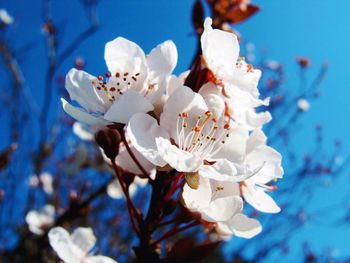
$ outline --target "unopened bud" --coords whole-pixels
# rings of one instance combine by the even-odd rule
[[[198,189],[199,185],[199,176],[198,172],[188,172],[190,173],[186,173],[185,176],[186,181],[189,187],[193,189]]]
[[[114,129],[107,128],[97,132],[95,135],[95,139],[98,145],[103,149],[104,153],[109,159],[114,160],[117,155],[118,155],[119,151],[119,146],[121,139],[121,137],[118,131]]]

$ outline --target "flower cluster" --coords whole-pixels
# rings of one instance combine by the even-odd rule
[[[267,213],[276,213],[281,210],[268,193],[276,189],[274,182],[283,176],[283,170],[281,166],[281,154],[266,144],[267,139],[261,127],[272,119],[270,113],[256,110],[259,106],[269,105],[269,99],[260,100],[259,96],[258,83],[262,73],[239,56],[239,43],[235,34],[212,28],[212,19],[206,18],[201,39],[202,56],[192,69],[177,76],[171,75],[177,63],[177,48],[171,40],[156,46],[147,57],[140,47],[132,42],[119,37],[105,45],[105,60],[109,71],[102,76],[95,77],[83,71],[75,69],[70,70],[66,78],[66,87],[71,99],[76,101],[81,107],[75,106],[62,99],[64,110],[75,119],[92,126],[94,130],[117,127],[124,140],[118,147],[118,155],[112,161],[114,165],[127,173],[144,178],[135,180],[134,185],[143,185],[166,172],[183,181],[178,197],[182,205],[191,212],[200,214],[200,223],[212,226],[215,234],[224,239],[233,235],[250,239],[263,229],[258,221],[244,214],[244,206],[246,202],[259,211]],[[121,196],[120,183],[116,181],[107,189],[111,195],[117,197]]]

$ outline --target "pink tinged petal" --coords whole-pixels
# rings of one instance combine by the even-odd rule
[[[261,145],[265,145],[267,140],[267,138],[261,129],[255,129],[251,134],[247,142],[247,147],[246,152],[248,153],[252,152],[255,148]]]
[[[243,204],[243,203],[242,199],[238,196],[226,196],[228,197],[220,198],[216,199],[212,201],[208,207],[202,210],[202,219],[209,222],[219,222],[226,221],[232,217],[232,216],[241,211]]]
[[[91,228],[79,227],[78,228],[74,230],[71,236],[72,242],[78,247],[85,253],[87,254],[94,246],[96,242],[96,237],[95,237]]]
[[[83,251],[77,246],[73,243],[71,238],[69,234],[64,228],[60,227],[56,227],[52,229],[51,229],[48,234],[49,242],[51,246],[55,251],[61,260],[62,260],[66,263],[73,263],[80,262],[84,257],[86,255],[84,251]]]
[[[114,74],[118,68],[118,63],[135,58],[139,58],[144,61],[145,59],[145,55],[142,49],[135,43],[124,38],[120,37],[119,37],[105,44],[105,53],[104,55],[105,61],[110,72],[111,72],[113,76]]]
[[[163,112],[160,118],[160,125],[165,128],[173,139],[177,139],[177,135],[178,117],[179,113],[188,112],[189,116],[186,120],[188,127],[194,127],[198,119],[197,118],[198,115],[203,115],[208,109],[208,108],[202,96],[197,93],[193,92],[190,88],[184,86],[177,89],[170,96],[164,106]]]
[[[69,94],[71,99],[77,101],[85,110],[89,112],[104,113],[106,110],[106,106],[105,102],[101,96],[99,96],[95,86],[91,83],[95,82],[98,83],[97,78],[83,71],[72,68],[67,74],[66,79],[65,86]]]
[[[204,32],[201,37],[201,44],[202,48],[203,56],[207,65],[213,72],[217,76],[222,79],[228,76],[236,66],[236,63],[239,56],[239,44],[236,36],[232,33],[226,32],[221,30],[213,29],[211,25],[213,21],[209,18],[206,18],[204,25]]]
[[[198,189],[194,189],[188,186],[186,183],[184,187],[183,186],[182,198],[184,202],[186,207],[193,212],[197,212],[204,208],[209,206],[211,200],[212,194],[211,186],[209,180],[205,178],[200,177],[199,180],[199,185]]]
[[[164,137],[168,141],[169,136],[165,130],[159,125],[155,119],[148,115],[143,113],[138,113],[133,116],[128,124],[127,129],[127,133],[130,139],[132,144],[135,148],[140,153],[153,164],[158,166],[162,166],[166,165],[166,163],[159,154],[157,146],[155,139],[157,137]]]
[[[228,227],[232,232],[235,235],[239,237],[248,238],[248,239],[253,237],[260,233],[262,231],[262,227],[259,221],[254,219],[250,218],[243,214],[237,214],[231,219],[227,223]]]
[[[131,157],[125,147],[120,147],[120,150],[118,155],[115,160],[115,163],[119,166],[124,170],[131,173],[136,174],[142,174],[142,172]],[[133,145],[129,145],[130,148],[133,153],[138,161],[145,170],[150,174],[154,174],[155,170],[155,165],[145,158],[141,153],[137,151]]]
[[[251,205],[258,210],[265,213],[279,213],[281,209],[278,206],[272,198],[262,189],[256,186],[250,182],[246,181],[244,185],[242,185],[242,194],[245,200]]]
[[[73,106],[67,102],[67,101],[62,98],[61,99],[62,105],[65,112],[72,117],[77,120],[81,122],[85,123],[89,125],[104,126],[110,124],[110,123],[102,118],[93,115],[80,108]]]
[[[96,256],[91,256],[84,259],[84,263],[117,263],[117,261],[116,261],[111,258],[105,256],[101,256],[100,255]]]
[[[156,140],[158,151],[163,160],[167,163],[173,168],[180,172],[196,172],[203,163],[201,156],[197,152],[191,153],[180,149],[174,145],[172,145],[169,139],[165,139],[159,136]]]
[[[171,74],[175,67],[177,63],[178,55],[177,50],[175,45],[172,41],[168,40],[160,44],[151,51],[146,60],[148,67],[150,71],[150,78],[152,82],[157,81],[162,78],[166,76]]]
[[[113,180],[107,187],[107,192],[108,196],[114,199],[120,199],[124,197],[123,192],[118,180],[116,179],[117,180]]]
[[[152,104],[144,97],[137,92],[132,90],[129,90],[122,95],[117,98],[111,106],[109,110],[105,113],[104,118],[109,121],[118,123],[122,123],[126,124],[134,114],[139,113],[145,113],[153,110],[154,108]]]

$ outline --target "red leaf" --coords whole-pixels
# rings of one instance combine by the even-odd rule
[[[233,7],[229,10],[227,12],[225,15],[224,19],[225,21],[233,24],[237,24],[242,22],[246,20],[260,10],[261,9],[257,6],[252,4],[249,4],[245,10],[243,10],[238,6],[237,5]]]

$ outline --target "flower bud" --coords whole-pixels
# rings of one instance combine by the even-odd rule
[[[119,151],[119,146],[121,139],[121,137],[118,131],[114,129],[107,128],[97,132],[95,135],[95,139],[98,145],[103,149],[104,153],[109,159],[114,160],[117,155],[118,155]]]

